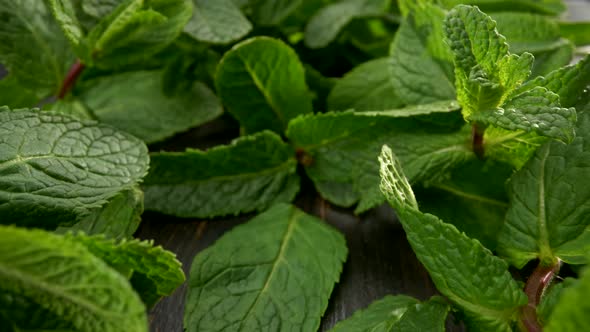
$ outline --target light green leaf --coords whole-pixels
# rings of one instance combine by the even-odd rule
[[[442,298],[435,296],[428,301],[410,306],[398,322],[393,327],[390,331],[393,332],[409,332],[420,331],[441,332],[445,332],[445,323],[450,307]]]
[[[153,246],[153,241],[128,240],[116,241],[112,239],[108,239],[103,235],[88,236],[83,233],[76,234],[66,234],[65,238],[84,245],[89,252],[103,260],[107,264],[124,275],[129,276],[131,284],[148,308],[153,306],[161,297],[169,295],[185,281],[182,265],[176,258],[175,254],[165,250],[160,246]]]
[[[4,316],[20,330],[35,330],[101,332],[144,332],[148,330],[145,307],[124,276],[112,269],[100,259],[93,255],[81,244],[69,237],[65,237],[38,230],[26,230],[8,226],[0,226],[0,294],[0,316]]]
[[[58,227],[56,233],[63,234],[70,231],[82,231],[88,235],[102,234],[109,238],[118,240],[131,238],[140,225],[141,219],[141,215],[144,209],[143,204],[143,192],[138,188],[135,188],[123,191],[111,199],[108,203],[77,223],[69,227],[65,226]]]
[[[391,80],[396,92],[401,100],[408,105],[428,103],[441,100],[455,99],[455,93],[453,67],[453,59],[448,46],[444,43],[443,24],[445,14],[439,7],[429,4],[418,2],[416,10],[403,20],[391,46],[390,52],[391,58]]]
[[[462,4],[476,5],[485,12],[504,11],[508,8],[512,11],[516,11],[531,12],[555,16],[566,10],[566,6],[563,0],[439,0],[448,8],[452,8],[457,5]]]
[[[11,72],[9,77],[30,92],[22,92],[36,95],[36,99],[32,106],[43,98],[57,93],[66,74],[69,66],[73,63],[73,54],[67,40],[54,20],[44,2],[39,0],[0,0],[0,9],[0,62]],[[26,106],[17,104],[11,105],[2,101],[2,105],[8,104],[15,107]]]
[[[477,331],[512,331],[510,325],[518,313],[520,307],[527,303],[527,298],[509,272],[507,263],[496,257],[476,240],[471,239],[451,225],[443,222],[435,216],[420,212],[407,178],[403,174],[400,163],[388,147],[384,146],[380,158],[381,189],[389,202],[395,209],[407,235],[409,241],[418,258],[429,272],[438,290],[464,311],[470,328]]]
[[[164,95],[164,82],[161,71],[136,71],[101,77],[84,82],[80,87],[80,99],[86,104],[97,119],[134,135],[148,143],[160,141],[175,134],[203,124],[219,116],[223,111],[219,100],[207,86],[200,82],[195,82],[186,89],[181,89],[171,96]]]
[[[539,136],[535,132],[515,131],[511,131],[489,125],[484,134],[484,152],[486,157],[491,159],[508,163],[519,169],[525,164],[541,145],[548,141],[547,137]]]
[[[56,20],[57,21],[76,52],[81,52],[85,46],[84,43],[84,34],[85,34],[81,25],[77,18],[75,8],[72,0],[45,0],[50,8]]]
[[[291,119],[299,115],[312,112],[311,95],[306,85],[304,69],[294,50],[279,40],[266,37],[256,37],[238,44],[225,54],[218,67],[215,82],[220,97],[230,113],[236,117],[245,130],[249,133],[267,129],[282,133]]]
[[[17,81],[13,75],[8,75],[10,76],[0,79],[0,105],[12,108],[25,108],[34,107],[39,101],[39,97],[35,91],[23,86]]]
[[[195,257],[191,269],[184,318],[184,326],[187,332],[232,331],[316,331],[319,327],[321,317],[327,306],[330,294],[339,277],[347,252],[344,237],[337,231],[326,225],[322,221],[286,204],[279,204],[245,224],[236,227]]]
[[[530,77],[544,76],[551,72],[569,64],[574,57],[575,47],[569,40],[562,39],[560,43],[556,45],[554,49],[538,53],[535,54],[535,61],[532,69],[532,73]]]
[[[357,311],[350,317],[345,320],[338,322],[329,332],[389,332],[394,324],[396,324],[403,316],[409,307],[418,303],[418,300],[412,297],[402,295],[394,296],[389,295],[370,304],[367,308]]]
[[[590,138],[590,119],[586,113],[581,113],[577,129],[579,135],[569,146],[558,142],[549,142],[542,146],[528,163],[511,178],[509,190],[511,205],[507,213],[505,225],[500,234],[499,241],[499,251],[509,259],[512,264],[522,268],[531,259],[539,258],[543,264],[553,264],[559,259],[574,263],[586,263],[587,251],[590,247],[590,188],[581,180],[590,176],[590,152],[585,141]]]
[[[287,136],[296,147],[313,161],[305,168],[307,175],[311,178],[320,194],[329,201],[340,206],[350,206],[358,202],[357,212],[362,212],[383,202],[384,198],[379,190],[378,166],[375,161],[383,144],[391,144],[402,159],[404,167],[409,173],[412,182],[424,182],[437,181],[446,177],[451,169],[474,156],[468,143],[470,128],[454,132],[429,125],[418,117],[397,118],[389,116],[368,115],[364,113],[339,112],[311,115],[297,118],[291,122],[287,131]],[[431,115],[425,115],[426,119]]]
[[[232,0],[192,0],[195,6],[192,18],[184,28],[184,32],[199,41],[217,44],[226,44],[240,39],[250,32],[252,25],[248,20],[241,12],[239,8],[234,4]]]
[[[108,15],[120,4],[124,1],[129,1],[127,0],[83,0],[81,6],[84,12],[89,15],[96,18],[102,18]]]
[[[123,190],[131,188],[140,181],[147,171],[149,159],[146,146],[139,140],[129,135],[118,131],[108,126],[89,121],[81,122],[67,116],[49,112],[37,112],[26,110],[11,110],[6,109],[0,110],[0,189],[0,223],[24,225],[46,228],[53,228],[63,223],[72,223],[86,216]]]
[[[322,48],[334,41],[343,28],[356,18],[379,15],[385,13],[389,7],[391,1],[387,0],[350,0],[346,1],[342,1],[327,5],[315,13],[309,20],[305,28],[304,37],[305,45],[313,49]]]
[[[380,111],[370,111],[362,112],[366,115],[375,115],[391,117],[403,117],[424,116],[428,116],[433,119],[432,123],[443,122],[445,117],[452,118],[448,116],[450,112],[454,113],[461,110],[459,104],[454,100],[446,100],[444,101],[440,101],[427,104],[421,104],[409,106],[398,109],[387,109]],[[433,120],[438,116],[441,118],[439,119]],[[460,123],[463,123],[462,118]],[[428,118],[422,117],[426,120]]]
[[[63,99],[56,100],[56,102],[52,104],[48,104],[44,106],[44,109],[47,109],[57,113],[61,113],[80,120],[97,120],[95,116],[79,98],[69,95]]]
[[[590,44],[590,22],[559,22],[560,34],[564,37],[572,41],[577,46],[582,46]]]
[[[385,58],[381,58],[366,62],[356,67],[336,83],[329,95],[327,100],[328,110],[338,111],[352,109],[359,111],[372,111],[398,108],[405,105],[396,94],[389,71],[389,59]]]
[[[293,149],[273,133],[267,131],[237,139],[227,146],[220,146],[204,151],[190,149],[185,152],[164,152],[152,154],[151,168],[144,185],[146,209],[157,211],[182,217],[194,217],[201,218],[265,210],[276,203],[291,201],[299,189],[299,179],[296,173],[297,163]]]
[[[590,321],[588,318],[588,313],[590,310],[590,304],[587,300],[590,295],[590,269],[585,268],[579,280],[573,286],[564,289],[553,311],[549,317],[549,322],[544,331],[551,332],[570,332],[585,331],[590,329]]]

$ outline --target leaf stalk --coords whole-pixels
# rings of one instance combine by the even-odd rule
[[[545,291],[548,287],[560,268],[560,262],[558,262],[551,266],[547,266],[540,263],[535,269],[527,281],[524,290],[528,298],[528,303],[522,310],[521,317],[521,321],[527,332],[540,332],[543,330],[541,325],[538,320],[537,313],[537,308]]]
[[[78,78],[81,74],[85,68],[85,64],[81,63],[79,59],[77,59],[70,69],[58,93],[57,98],[60,99],[64,99],[65,97],[73,87]]]

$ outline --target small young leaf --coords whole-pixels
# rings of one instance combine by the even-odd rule
[[[306,85],[304,69],[296,54],[289,46],[278,40],[266,37],[256,37],[238,44],[225,54],[218,66],[215,82],[220,97],[230,113],[237,118],[248,134],[268,128],[279,133],[283,132],[289,120],[299,115],[312,112],[311,95]]]
[[[590,329],[590,321],[588,318],[588,312],[590,312],[590,302],[587,300],[590,295],[590,269],[585,268],[582,273],[580,278],[573,286],[564,289],[553,311],[549,317],[549,322],[546,327],[546,332],[569,332],[586,331]]]
[[[65,237],[38,230],[25,230],[10,226],[0,226],[0,304],[0,314],[20,331],[44,330],[63,331],[102,332],[144,332],[148,330],[145,307],[126,279],[120,274],[88,251],[85,246],[70,237]]]
[[[217,44],[226,44],[238,40],[250,32],[252,25],[248,20],[241,12],[239,8],[234,4],[232,0],[192,0],[195,6],[192,18],[184,28],[184,32],[199,41]]]
[[[184,152],[163,152],[153,154],[150,171],[143,187],[145,194],[145,206],[147,210],[152,210],[183,217],[194,217],[201,218],[265,210],[277,202],[290,202],[299,190],[299,179],[296,173],[297,163],[293,149],[282,141],[280,137],[271,132],[266,131],[253,135],[240,138],[228,145],[213,148],[207,151],[191,150]]]
[[[86,216],[123,190],[131,188],[146,174],[149,160],[146,146],[136,138],[107,126],[88,121],[81,122],[67,116],[55,113],[24,110],[11,111],[5,108],[0,111],[0,189],[0,223],[40,227],[51,229],[63,223],[72,223]]]
[[[320,319],[328,304],[328,299],[334,285],[338,280],[347,252],[344,237],[338,232],[317,219],[287,204],[279,204],[245,224],[236,227],[195,257],[191,269],[184,318],[184,327],[187,332],[234,331],[317,331]]]
[[[496,257],[476,240],[471,239],[451,225],[443,222],[435,216],[420,212],[412,190],[402,171],[400,163],[388,147],[384,146],[379,160],[381,165],[381,188],[390,204],[395,208],[410,243],[418,258],[429,272],[438,290],[465,311],[468,325],[476,330],[512,331],[510,327],[512,321],[518,313],[519,307],[527,303],[527,298],[510,274],[506,262]]]

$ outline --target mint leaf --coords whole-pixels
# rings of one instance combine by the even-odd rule
[[[0,314],[19,330],[41,330],[127,332],[140,332],[147,331],[147,319],[144,306],[125,278],[87,250],[85,246],[70,237],[64,237],[38,230],[25,230],[10,226],[0,226],[0,293]]]
[[[484,133],[484,147],[485,155],[491,159],[508,163],[519,169],[525,164],[541,145],[543,145],[548,139],[533,132],[517,131],[511,131],[493,126],[489,126]]]
[[[256,37],[245,41],[238,44],[225,54],[218,66],[215,82],[220,97],[230,113],[236,118],[248,133],[269,129],[281,133],[286,127],[289,120],[300,114],[312,113],[311,96],[306,86],[304,69],[296,54],[289,46],[278,40],[266,37]]]
[[[560,259],[574,264],[587,262],[585,250],[590,249],[590,220],[587,216],[590,208],[590,189],[580,180],[590,176],[590,169],[588,163],[590,152],[586,147],[586,139],[589,139],[590,119],[586,113],[581,113],[577,128],[579,135],[569,146],[558,142],[549,142],[542,146],[525,166],[511,178],[509,190],[511,205],[507,213],[505,225],[500,234],[499,249],[515,266],[522,267],[530,260],[538,258],[545,264],[551,264]]]
[[[112,239],[108,239],[103,235],[88,236],[82,233],[65,235],[66,238],[85,246],[89,252],[103,260],[107,264],[124,275],[129,276],[131,284],[148,308],[153,306],[161,297],[169,295],[186,280],[180,263],[172,252],[166,251],[160,246],[153,246],[153,241],[128,240],[116,241]]]
[[[561,39],[555,46],[555,48],[544,52],[535,53],[535,61],[532,70],[531,77],[543,76],[570,63],[574,57],[575,50],[575,46],[568,40]]]
[[[304,41],[306,46],[313,49],[322,48],[326,46],[336,39],[341,30],[354,19],[370,16],[374,16],[385,13],[389,6],[391,1],[387,0],[350,0],[348,1],[342,1],[327,5],[315,13],[309,20],[305,28],[305,33]]]
[[[517,11],[532,12],[556,16],[566,10],[566,6],[563,0],[440,0],[448,9],[460,4],[465,4],[476,5],[484,11],[506,11],[506,8],[510,8],[511,11]]]
[[[57,113],[61,113],[79,120],[96,120],[95,116],[88,107],[79,98],[69,95],[63,99],[59,99],[54,103],[45,105],[43,108]]]
[[[411,105],[428,103],[443,100],[455,99],[455,93],[452,57],[449,48],[444,42],[444,36],[442,26],[445,15],[443,11],[435,5],[419,2],[415,9],[403,20],[391,46],[390,52],[391,58],[391,80],[396,92],[404,103]]]
[[[584,331],[590,329],[590,323],[587,314],[590,310],[590,303],[586,300],[590,294],[590,272],[588,268],[584,268],[580,278],[574,285],[563,290],[563,293],[560,297],[553,311],[549,317],[549,321],[545,330],[548,332],[563,332]]]
[[[318,329],[321,317],[328,304],[328,299],[334,285],[338,280],[347,251],[344,238],[340,233],[326,225],[322,221],[286,204],[279,204],[245,224],[236,227],[196,256],[191,268],[184,320],[184,326],[187,332],[225,331],[230,330],[287,330],[314,331]],[[244,239],[257,239],[253,243]]]
[[[237,40],[243,37],[251,31],[252,25],[248,20],[241,12],[239,8],[234,4],[232,0],[193,0],[194,9],[192,18],[184,28],[184,32],[199,41],[220,44],[226,44]]]
[[[82,231],[87,234],[91,235],[96,234],[102,234],[109,238],[120,240],[123,239],[131,238],[140,225],[141,219],[141,215],[143,212],[143,192],[139,188],[135,188],[123,191],[109,200],[109,202],[86,217],[79,222],[69,227],[65,226],[57,227],[56,233],[63,234],[70,231]]]
[[[590,44],[590,22],[559,22],[560,34],[564,37],[570,40],[577,46],[582,46]]]
[[[254,20],[262,26],[269,26],[278,25],[301,7],[305,2],[312,3],[317,1],[312,2],[301,0],[258,0],[254,2],[250,1],[254,7],[252,8]],[[241,0],[233,0],[237,2]],[[249,0],[242,0],[245,1]]]
[[[180,89],[171,96],[164,95],[164,83],[161,71],[136,71],[101,77],[84,82],[80,87],[79,98],[86,104],[97,119],[134,135],[148,143],[153,143],[207,122],[219,116],[223,111],[220,102],[211,90],[201,82],[194,82],[186,89]]]
[[[0,201],[0,223],[50,228],[80,220],[123,190],[131,188],[147,173],[148,163],[147,147],[141,142],[130,135],[118,131],[108,126],[88,121],[81,122],[64,115],[48,112],[37,112],[26,110],[11,110],[6,109],[0,110]]]
[[[389,202],[395,209],[407,235],[409,241],[418,258],[428,271],[439,291],[459,307],[465,311],[468,326],[478,330],[511,331],[510,326],[520,307],[527,303],[527,298],[510,274],[506,262],[494,256],[476,240],[471,239],[451,225],[443,222],[435,216],[420,212],[411,187],[401,168],[401,165],[388,146],[384,146],[380,158],[381,189]],[[483,289],[480,285],[487,285]]]
[[[419,104],[397,109],[387,109],[379,111],[368,111],[363,113],[367,115],[376,115],[390,117],[411,117],[416,116],[426,121],[436,124],[442,124],[448,117],[452,122],[453,118],[449,116],[449,113],[459,111],[462,109],[455,100],[446,100],[425,104]],[[464,123],[462,119],[460,123]]]
[[[329,332],[387,332],[391,330],[392,326],[398,322],[403,316],[410,306],[417,304],[419,301],[411,297],[402,295],[394,296],[389,295],[370,304],[367,308],[357,311],[350,317],[345,320],[338,322]]]
[[[8,106],[12,108],[23,108],[34,107],[38,103],[39,99],[37,92],[24,87],[16,80],[14,76],[10,75],[4,78],[0,79],[0,105],[4,105]]]
[[[576,284],[579,280],[571,278],[566,278],[561,282],[557,283],[553,283],[543,294],[541,301],[537,307],[537,313],[539,321],[543,326],[546,325],[550,316],[561,297],[564,290]]]
[[[391,75],[389,72],[389,59],[385,58],[380,58],[369,61],[358,66],[349,72],[341,79],[337,81],[330,93],[327,100],[328,110],[344,110],[353,109],[357,111],[373,111],[399,108],[404,104],[397,95],[391,81]]]
[[[291,201],[299,189],[299,179],[296,173],[297,163],[293,149],[282,141],[280,137],[273,133],[266,131],[257,134],[236,139],[230,145],[217,147],[204,151],[190,149],[185,152],[164,152],[152,154],[151,168],[143,187],[145,194],[145,206],[147,210],[152,210],[183,217],[193,217],[202,218],[264,210],[276,203]]]
[[[435,296],[428,301],[410,306],[398,322],[393,327],[390,331],[395,332],[429,331],[436,332],[445,332],[445,323],[450,307],[443,299]]]
[[[379,190],[378,166],[374,162],[383,144],[391,144],[399,154],[404,166],[413,182],[434,181],[444,178],[453,167],[474,157],[467,142],[469,135],[469,128],[456,132],[431,128],[417,118],[408,117],[400,118],[370,115],[364,113],[340,112],[304,116],[291,121],[286,135],[295,146],[313,161],[305,167],[306,174],[311,178],[322,197],[339,206],[350,206],[358,202],[357,213],[364,211],[383,202],[383,197]]]

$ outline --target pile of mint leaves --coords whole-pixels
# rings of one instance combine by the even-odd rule
[[[187,291],[183,322],[185,331],[317,331],[348,254],[344,237],[337,229],[291,205],[307,177],[319,195],[329,203],[361,214],[387,202],[394,208],[413,249],[441,294],[423,302],[402,294],[386,296],[334,326],[331,331],[443,331],[450,318],[470,331],[587,331],[590,325],[590,171],[590,77],[590,57],[579,48],[590,43],[590,23],[561,21],[566,5],[560,0],[415,0],[0,0],[0,63],[5,73],[0,82],[0,331],[71,331],[122,332],[149,331],[147,311],[186,282]],[[202,219],[252,213],[256,216],[231,230],[195,257],[187,277],[175,255],[150,241],[133,239],[145,210],[183,218]],[[239,126],[240,135],[230,143],[205,150],[165,151],[166,142],[212,121]]]

